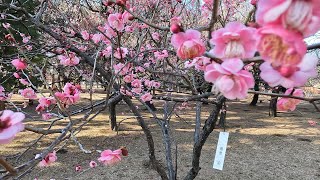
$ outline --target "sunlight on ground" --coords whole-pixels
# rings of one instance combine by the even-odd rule
[[[228,106],[226,125],[226,129],[230,134],[230,142],[228,145],[228,153],[234,152],[237,157],[247,159],[246,154],[251,157],[250,153],[255,150],[261,152],[269,149],[273,149],[274,144],[288,142],[292,143],[292,150],[309,148],[313,145],[317,147],[320,145],[320,129],[309,125],[307,120],[318,120],[318,115],[310,105],[306,104],[302,104],[298,106],[298,111],[283,113],[279,113],[279,117],[274,118],[268,117],[268,101],[263,102],[254,107],[248,105],[248,100],[238,102],[227,102]],[[69,173],[70,176],[75,173],[74,166],[78,164],[90,162],[91,159],[97,159],[100,154],[94,150],[116,149],[124,145],[129,147],[129,155],[128,160],[131,166],[138,162],[137,168],[142,171],[146,171],[140,163],[145,161],[147,157],[147,147],[144,135],[134,116],[122,101],[117,107],[117,122],[121,122],[118,132],[110,130],[110,123],[108,110],[104,111],[89,122],[76,136],[78,140],[84,147],[84,148],[93,152],[92,154],[84,154],[76,143],[71,138],[63,148],[69,150],[67,154],[59,154],[58,161],[54,166],[48,170],[37,168],[38,172],[46,177],[50,177],[54,174],[50,171]],[[192,102],[188,105],[193,108],[186,110],[181,110],[174,112],[170,121],[171,131],[175,140],[173,144],[177,143],[179,150],[179,161],[184,164],[189,164],[191,158],[190,153],[193,151],[195,119],[195,103]],[[0,155],[13,155],[27,149],[28,145],[32,144],[40,135],[30,132],[24,131],[19,133],[12,143],[0,147]],[[147,110],[134,99],[133,100],[134,104],[138,106],[140,111],[153,134],[157,155],[160,159],[164,159],[162,136],[159,126]],[[212,159],[214,154],[219,132],[224,130],[218,127],[209,137],[203,149],[203,158],[205,163],[210,164],[210,170],[205,168],[200,172],[210,174]],[[27,124],[36,127],[45,129],[52,121],[41,121],[39,116],[34,110],[36,105],[22,109],[39,121],[33,121],[30,117]],[[32,158],[44,148],[48,146],[59,134],[48,135],[37,144],[26,156],[26,158]],[[203,105],[201,115],[201,124],[204,124],[212,109],[212,105]],[[81,102],[71,110],[89,106],[90,95],[83,93]],[[154,101],[158,111],[155,112],[159,118],[163,117],[163,101]],[[56,122],[53,129],[61,129],[65,127],[68,122],[67,118]],[[94,93],[93,96],[94,101],[104,100],[105,94]],[[14,95],[13,100],[22,106],[22,102],[26,101],[18,95]],[[113,173],[119,174],[118,168],[108,167],[108,173],[111,168]],[[83,118],[84,114],[82,113],[71,117],[75,119]],[[105,174],[105,168],[94,169],[101,174]],[[232,164],[237,164],[240,160],[234,159]],[[125,170],[130,166],[120,164]],[[283,157],[290,153],[285,151]],[[71,154],[77,156],[77,158],[70,157]],[[90,173],[87,173],[85,177],[90,177]],[[93,113],[100,108],[94,108]],[[272,147],[265,146],[270,143]],[[179,96],[183,97],[180,93]]]

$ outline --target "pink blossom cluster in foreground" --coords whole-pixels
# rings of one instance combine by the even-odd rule
[[[244,65],[241,59],[245,58],[249,58],[253,57],[255,53],[257,48],[256,29],[249,27],[247,27],[242,24],[238,22],[231,22],[226,25],[226,27],[219,29],[211,33],[212,38],[209,42],[215,47],[209,52],[212,54],[222,59],[223,61],[221,65],[217,64],[214,61],[211,65],[207,65],[205,71],[205,77],[206,81],[214,83],[216,87],[226,98],[231,99],[242,99],[246,97],[249,88],[253,88],[254,84],[254,79],[251,73],[250,74],[247,70],[243,70]]]
[[[243,98],[247,95],[248,89],[253,87],[253,76],[247,72],[244,79],[238,74],[242,74],[247,70],[242,70],[244,64],[238,63],[242,60],[244,61],[254,56],[257,50],[265,62],[260,66],[261,74],[261,78],[273,87],[280,85],[286,88],[298,87],[304,85],[310,77],[316,77],[316,72],[317,58],[306,54],[307,50],[304,38],[317,32],[320,28],[320,3],[315,0],[261,0],[252,2],[252,4],[257,5],[256,22],[261,26],[257,29],[251,27],[247,27],[239,22],[230,22],[224,27],[212,32],[210,42],[213,47],[208,53],[220,59],[223,61],[221,65],[214,62],[203,64],[205,68],[198,66],[197,70],[204,70],[206,80],[213,83],[218,90],[229,99]],[[184,31],[181,27],[181,22],[170,23],[181,28],[179,30],[173,31],[174,35],[172,36],[171,43],[177,50],[177,55],[182,59],[193,59],[192,62],[187,61],[184,67],[189,68],[204,63],[200,57],[205,53],[205,46],[201,39],[201,33],[191,29]]]
[[[17,69],[15,70],[22,70],[26,69],[28,65],[27,64],[25,60],[21,58],[16,58],[18,59],[14,59],[11,61],[12,65]]]
[[[14,138],[18,132],[22,131],[24,128],[24,124],[23,126],[22,122],[25,118],[25,116],[23,113],[19,112],[14,112],[10,110],[5,110],[1,112],[0,113],[0,144],[5,144],[11,142]]]
[[[75,86],[70,83],[66,83],[66,84],[63,89],[63,92],[56,92],[55,95],[65,106],[68,106],[74,104],[80,100],[80,90]]]
[[[306,55],[306,45],[302,38],[312,35],[320,29],[320,2],[316,0],[260,0],[257,3],[257,7],[256,18],[259,25],[262,26],[258,31],[259,37],[260,39],[258,47],[259,52],[266,62],[261,65],[261,77],[272,86],[280,85],[286,88],[290,88],[303,85],[307,82],[307,79],[316,75],[315,70],[317,63],[317,59]]]
[[[201,39],[201,34],[200,32],[195,30],[190,29],[185,32],[180,32],[172,36],[171,43],[176,49],[177,47],[177,55],[182,59],[190,59],[201,56],[205,51],[205,47],[203,42]]]
[[[242,69],[243,67],[243,63],[240,59],[236,58],[232,58],[234,59],[226,59],[222,64],[214,63],[211,64],[206,67],[205,76],[205,80],[211,82],[213,82],[218,89],[226,98],[231,99],[242,99],[246,97],[248,89],[254,87],[254,83],[252,74],[251,73],[247,71]]]

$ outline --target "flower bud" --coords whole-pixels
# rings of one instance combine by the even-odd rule
[[[182,28],[177,24],[172,24],[170,28],[170,31],[173,33],[178,33],[182,31]]]

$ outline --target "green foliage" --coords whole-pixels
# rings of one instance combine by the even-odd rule
[[[32,41],[36,41],[40,35],[38,31],[34,26],[32,22],[29,21],[23,12],[9,9],[4,5],[9,4],[13,1],[11,0],[2,0],[3,6],[0,6],[0,13],[10,14],[15,17],[19,18],[19,21],[13,19],[12,17],[8,16],[4,19],[0,19],[0,26],[1,24],[0,33],[0,40],[5,42],[0,44],[0,57],[2,57],[2,60],[0,60],[0,83],[7,91],[11,91],[17,89],[25,88],[25,86],[20,83],[19,80],[14,77],[13,73],[17,71],[15,69],[10,62],[12,59],[17,57],[19,53],[18,48],[14,46],[12,46],[10,42],[4,38],[7,34],[11,33],[18,44],[22,44],[22,38],[20,34],[21,33],[32,37]],[[29,14],[34,14],[37,9],[40,3],[39,1],[29,0],[20,0],[17,6],[21,6],[26,9]],[[33,63],[40,65],[42,64],[44,57],[43,55],[27,55],[28,59]],[[25,72],[28,76],[33,84],[40,87],[41,83],[35,75],[34,77],[34,72],[26,71]],[[2,23],[10,23],[11,27],[9,32],[7,29],[3,28]],[[20,71],[21,78],[25,78]],[[20,53],[19,57],[23,57]]]

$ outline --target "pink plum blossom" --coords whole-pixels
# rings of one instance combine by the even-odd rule
[[[156,88],[160,88],[161,84],[160,82],[153,81],[152,84],[152,86]]]
[[[56,152],[54,150],[53,152],[48,154],[49,155],[45,155],[47,156],[39,162],[39,166],[42,167],[47,167],[49,166],[57,160]],[[38,156],[40,155],[36,155],[36,159]]]
[[[256,5],[259,0],[252,0],[249,2],[253,5]]]
[[[124,75],[128,73],[131,69],[131,65],[129,63],[125,65],[126,64],[120,63],[116,64],[113,66],[113,67],[115,71],[115,73],[119,73],[120,75]]]
[[[12,74],[14,75],[13,76],[18,79],[20,78],[20,75],[16,72]]]
[[[107,58],[108,56],[109,58],[112,53],[112,48],[113,47],[109,46],[107,48],[102,51],[102,55]]]
[[[79,172],[83,169],[82,168],[80,165],[77,165],[75,168],[76,171]]]
[[[42,115],[42,119],[45,120],[49,120],[52,116],[52,114],[50,113],[43,113]]]
[[[301,101],[302,100],[291,98],[280,98],[277,102],[277,109],[281,111],[289,111],[287,110],[294,111],[296,109],[296,105],[300,103]],[[292,95],[295,96],[299,97],[303,97],[304,96],[303,91],[302,89],[295,89]],[[291,88],[286,90],[285,95],[290,95],[292,93],[293,89]]]
[[[142,87],[142,83],[141,80],[137,79],[134,79],[131,83],[132,87],[137,88],[141,88]]]
[[[12,26],[8,23],[2,23],[2,26],[6,29],[8,29]]]
[[[135,67],[135,72],[138,72],[136,73],[141,72],[145,72],[145,69],[143,67],[139,66]]]
[[[252,62],[244,66],[244,70],[247,70],[248,71],[253,69],[253,65],[256,63]]]
[[[25,88],[27,89],[19,90],[19,91],[21,95],[25,98],[30,99],[36,99],[37,97],[37,96],[33,89],[31,88]]]
[[[209,58],[202,56],[201,57],[197,57],[193,59],[192,64],[196,67],[194,68],[201,71],[205,71],[207,65],[211,64],[210,58]]]
[[[194,65],[194,61],[185,61],[184,64],[185,69],[186,68],[190,68],[194,67],[195,63]]]
[[[86,46],[80,46],[76,47],[81,51],[84,52],[89,48]]]
[[[122,14],[122,18],[124,23],[128,23],[129,21],[133,20],[134,17],[127,11],[126,11]],[[133,11],[132,7],[130,10]]]
[[[231,99],[237,99],[235,98],[241,99],[245,98],[247,94],[249,88],[253,88],[254,86],[254,79],[252,74],[247,71],[243,70],[242,69],[244,64],[243,63],[240,59],[235,58],[233,59],[229,59],[225,60],[222,64],[214,63],[211,64],[207,66],[206,65],[205,78],[206,81],[214,83],[214,84],[217,88],[226,98]]]
[[[90,38],[90,34],[85,30],[83,31],[81,31],[82,38],[85,40],[89,40]]]
[[[211,52],[217,57],[220,58],[249,58],[253,57],[257,49],[257,44],[258,42],[256,34],[256,28],[247,27],[239,22],[231,22],[226,25],[226,27],[212,32],[212,38],[209,42],[215,46]]]
[[[4,87],[0,85],[0,101],[5,101],[7,98],[4,91],[5,91]]]
[[[36,107],[35,111],[36,110],[38,112],[44,111],[45,109],[45,107],[40,104]]]
[[[104,27],[105,31],[105,34],[110,38],[111,38],[117,35],[117,33],[110,27],[108,23],[106,23]]]
[[[317,32],[320,28],[320,4],[318,0],[259,0],[257,4],[258,8],[256,14],[256,18],[258,23],[263,26],[267,24],[274,24],[281,25],[282,27],[292,31],[297,31],[307,36],[311,35]]]
[[[162,85],[161,84],[160,82],[157,82],[153,80],[151,81],[147,79],[148,80],[144,80],[144,85],[149,88],[156,87],[154,88],[158,88]]]
[[[144,67],[149,68],[150,67],[150,63],[144,63]]]
[[[133,95],[132,92],[131,93],[128,89],[127,91],[123,86],[121,86],[120,91],[120,93],[124,95],[131,96]]]
[[[142,92],[142,87],[137,87],[139,88],[132,88],[132,90],[130,90],[134,93],[139,94]]]
[[[315,121],[310,120],[308,121],[309,125],[314,126],[318,123]]]
[[[25,79],[22,78],[18,80],[24,85],[29,85],[30,83]]]
[[[46,107],[48,107],[52,104],[55,104],[56,102],[56,100],[52,97],[42,97],[40,98],[39,99],[39,103],[42,105]]]
[[[76,33],[73,29],[67,28],[67,29],[69,32],[71,37],[74,37]]]
[[[26,69],[28,65],[27,64],[24,60],[25,59],[20,58],[16,58],[18,59],[15,59],[11,61],[12,65],[17,69],[15,70],[22,70]]]
[[[117,13],[113,14],[110,14],[108,18],[108,22],[111,28],[112,27],[114,29],[116,29],[118,31],[122,31],[124,29],[124,25],[123,18],[121,13]]]
[[[95,34],[94,34],[91,39],[92,39],[92,41],[96,44],[97,44],[101,41],[103,40],[104,36],[103,34],[99,33]]]
[[[264,60],[270,62],[273,66],[277,67],[282,66],[292,66],[296,65],[300,63],[307,50],[306,45],[303,40],[303,37],[299,34],[295,32],[289,31],[279,26],[269,25],[259,29],[258,32],[260,39],[258,46],[258,49],[260,54]]]
[[[132,26],[126,26],[125,29],[126,32],[132,32],[136,29]]]
[[[126,83],[130,83],[134,80],[135,76],[134,74],[129,74],[127,75],[123,78]]]
[[[28,43],[30,41],[31,37],[32,36],[24,36],[22,41],[24,42],[22,43]]]
[[[37,112],[45,110],[45,108],[49,107],[51,104],[55,104],[56,102],[56,100],[54,98],[50,97],[49,98],[45,97],[41,97],[39,100],[39,104],[36,108],[36,111],[39,111]]]
[[[158,51],[154,52],[155,58],[159,60],[161,60],[166,58],[170,55],[168,55],[168,51],[166,50],[161,50],[163,51]]]
[[[141,99],[143,102],[152,101],[152,96],[149,92],[144,94],[141,96]]]
[[[112,165],[120,161],[121,161],[121,157],[122,151],[123,150],[119,149],[114,151],[110,150],[105,150],[101,153],[101,157],[98,160],[104,164],[105,165]]]
[[[201,39],[201,34],[200,32],[195,30],[190,29],[185,32],[180,32],[176,34],[173,35],[171,39],[171,43],[177,50],[177,55],[182,59],[192,59],[196,57],[201,56],[205,51],[206,50],[203,42]]]
[[[160,39],[160,34],[157,32],[155,32],[151,34],[153,39],[156,41],[159,41]]]
[[[98,26],[97,28],[98,30],[103,32],[105,29],[103,26]]]
[[[97,165],[98,164],[94,161],[90,161],[89,165],[91,168],[95,168]]]
[[[142,23],[138,25],[139,28],[144,29],[148,28],[149,26],[143,23]]]
[[[23,126],[22,122],[25,118],[25,116],[23,113],[19,112],[14,112],[10,110],[5,110],[1,112],[0,111],[1,116],[0,117],[0,144],[6,144],[12,141],[17,133],[23,130],[24,128],[24,124]]]
[[[153,87],[152,86],[152,81],[151,81],[147,79],[146,80],[145,79],[143,83],[144,85],[145,86],[149,88]]]
[[[278,66],[280,67],[274,66],[269,62],[265,62],[260,66],[261,74],[260,73],[261,78],[265,81],[272,87],[274,87],[278,85],[281,85],[286,88],[298,87],[304,85],[310,77],[315,77],[317,74],[316,68],[318,61],[317,57],[307,54],[299,64],[295,66]]]
[[[66,84],[63,89],[65,91],[61,92],[56,92],[55,95],[63,104],[68,105],[74,104],[78,101],[80,100],[80,92],[75,86],[70,83],[66,83]]]
[[[117,48],[114,54],[114,57],[118,59],[122,59],[126,57],[128,53],[128,49],[126,48],[120,47],[122,48]]]
[[[58,58],[60,60],[60,64],[64,65],[65,66],[73,66],[79,64],[80,60],[76,55],[74,52],[70,52],[66,55],[59,55]]]

